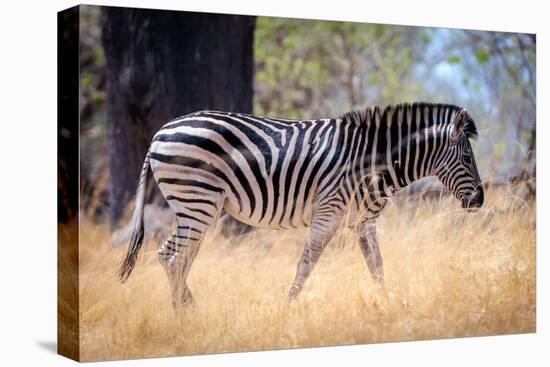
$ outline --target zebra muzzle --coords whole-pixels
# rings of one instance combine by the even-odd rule
[[[483,190],[480,186],[478,189],[474,190],[474,191],[469,197],[464,199],[462,202],[462,207],[466,209],[476,209],[482,207],[482,206],[484,202],[484,194]]]

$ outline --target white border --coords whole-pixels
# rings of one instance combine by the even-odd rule
[[[56,338],[56,17],[56,11],[75,5],[72,1],[56,0],[36,2],[4,2],[0,14],[1,75],[0,86],[2,106],[0,144],[2,166],[0,184],[2,220],[0,242],[3,246],[0,258],[2,290],[0,294],[0,340],[2,365],[61,366],[72,364],[69,360],[57,356],[48,347]],[[305,1],[287,0],[257,1],[234,0],[228,1],[201,0],[185,1],[143,0],[91,2],[97,4],[325,19],[528,32],[537,34],[538,202],[538,245],[537,334],[475,338],[265,352],[245,353],[101,363],[101,365],[132,366],[208,365],[221,363],[236,366],[303,364],[412,365],[432,366],[499,365],[542,365],[546,362],[544,346],[550,345],[548,334],[548,275],[547,264],[548,226],[540,225],[548,215],[548,164],[549,144],[540,144],[548,137],[549,115],[547,106],[540,101],[550,101],[548,69],[550,62],[548,51],[549,28],[543,1],[423,1]]]

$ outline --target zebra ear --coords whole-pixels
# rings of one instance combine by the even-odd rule
[[[466,126],[467,117],[467,113],[465,109],[461,108],[459,112],[456,115],[453,122],[453,128],[451,134],[451,142],[456,143],[464,132],[465,124]]]

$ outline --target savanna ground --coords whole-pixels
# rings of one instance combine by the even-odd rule
[[[302,249],[306,231],[276,231],[260,230],[249,236],[229,241],[218,235],[216,229],[208,233],[190,272],[189,285],[195,297],[195,307],[176,315],[172,307],[169,284],[155,253],[159,241],[149,241],[144,245],[133,275],[122,285],[115,276],[127,247],[112,248],[108,226],[81,222],[80,273],[80,358],[85,361],[185,354],[194,354],[333,345],[534,332],[536,319],[535,284],[535,201],[525,201],[507,189],[487,191],[483,210],[467,214],[453,198],[388,206],[378,222],[378,235],[385,266],[386,288],[381,290],[371,278],[352,231],[343,228],[329,244],[296,302],[287,306],[287,296]]]

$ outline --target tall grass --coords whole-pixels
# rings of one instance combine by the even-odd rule
[[[107,226],[81,222],[80,271],[80,351],[82,360],[118,359],[164,355],[208,353],[393,341],[531,332],[535,329],[535,203],[521,200],[505,190],[487,192],[484,209],[475,213],[465,213],[456,200],[449,198],[440,201],[389,205],[379,220],[378,235],[386,272],[386,289],[379,288],[370,276],[353,232],[343,228],[328,246],[296,302],[287,306],[287,293],[292,282],[306,232],[260,230],[245,238],[227,241],[214,230],[208,233],[190,272],[189,283],[196,302],[194,307],[176,315],[172,307],[169,283],[156,257],[157,241],[145,243],[133,275],[122,285],[115,276],[126,248],[113,248]]]

